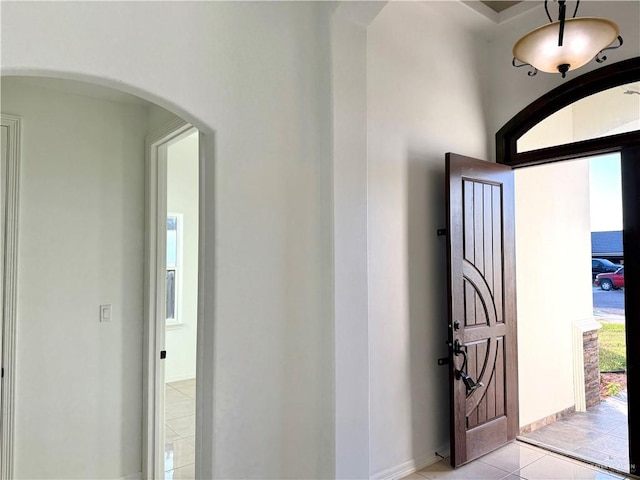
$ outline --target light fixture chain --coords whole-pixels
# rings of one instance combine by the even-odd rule
[[[545,0],[544,5],[546,13],[550,23],[553,23],[553,20],[549,12],[548,7],[548,0]]]
[[[574,10],[573,17],[571,18],[575,18],[577,13],[580,2],[580,0],[577,0],[576,3],[576,5]]]

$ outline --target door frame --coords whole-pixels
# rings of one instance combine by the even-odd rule
[[[18,219],[22,119],[19,117],[2,113],[1,118],[1,127],[7,129],[7,151],[6,162],[0,165],[0,225],[0,244],[5,255],[0,255],[0,291],[2,295],[2,307],[0,311],[0,358],[2,363],[3,373],[0,389],[0,480],[10,480],[13,476],[15,417],[16,338],[17,314]]]
[[[517,149],[517,140],[534,126],[552,114],[565,107],[591,95],[611,88],[640,80],[640,56],[603,67],[575,78],[543,95],[523,109],[505,124],[495,135],[496,145],[496,162],[505,164],[514,168],[530,166],[602,154],[620,152],[625,148],[638,145],[640,135],[638,131],[630,132],[519,153]]]
[[[630,407],[640,396],[640,323],[632,318],[640,316],[640,297],[626,293],[640,289],[640,220],[633,216],[638,214],[638,207],[632,208],[630,212],[624,207],[639,194],[629,189],[640,188],[640,152],[640,130],[520,153],[517,150],[517,140],[534,126],[557,111],[581,99],[596,93],[628,83],[640,81],[640,57],[634,57],[590,72],[571,80],[547,93],[527,106],[502,127],[496,134],[496,162],[517,168],[582,158],[609,153],[619,153],[621,157],[623,192],[623,246],[625,254],[625,273],[630,267],[630,274],[625,276],[625,315],[633,320],[626,324],[628,416],[630,474],[636,474],[640,469],[640,409],[635,410]],[[625,175],[628,187],[625,192]],[[639,166],[632,168],[635,162]]]
[[[164,479],[164,438],[163,433],[165,400],[164,396],[165,380],[165,370],[161,355],[165,348],[165,338],[166,240],[167,188],[167,150],[168,146],[183,139],[198,130],[190,124],[178,118],[150,134],[146,139],[145,212],[145,247],[144,298],[145,312],[144,316],[143,409],[143,458],[142,479]],[[199,153],[199,162],[203,157]],[[199,338],[201,329],[197,329]],[[199,314],[198,323],[202,320]]]

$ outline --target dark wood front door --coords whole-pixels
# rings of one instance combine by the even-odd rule
[[[515,437],[518,431],[515,259],[513,173],[510,167],[448,153],[446,159],[448,215],[448,259],[451,426],[451,465],[457,467],[499,447]]]

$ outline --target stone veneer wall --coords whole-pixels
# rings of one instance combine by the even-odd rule
[[[596,405],[600,402],[600,383],[598,337],[598,330],[592,330],[583,333],[584,370],[585,397],[587,409]]]

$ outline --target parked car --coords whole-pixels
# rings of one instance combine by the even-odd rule
[[[606,259],[594,258],[592,261],[592,279],[595,280],[597,274],[602,273],[614,272],[622,266],[614,263]]]
[[[610,291],[608,290],[623,288],[624,286],[624,268],[622,267],[613,273],[601,273],[596,276],[595,283],[598,287],[599,285],[602,290]]]

